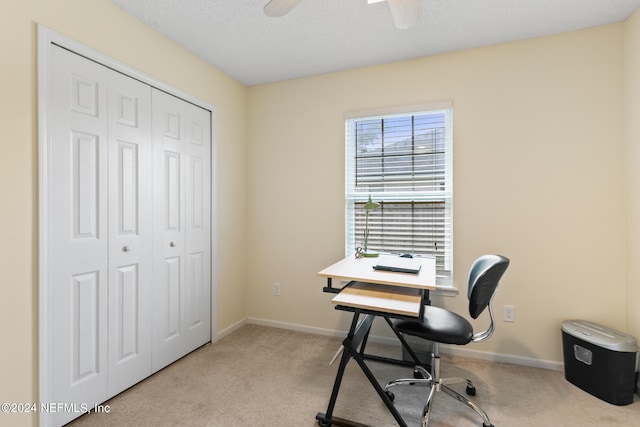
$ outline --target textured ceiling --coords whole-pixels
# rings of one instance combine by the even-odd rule
[[[262,8],[269,0],[109,0],[245,85],[254,85],[466,49],[592,27],[625,20],[640,6],[640,0],[421,0],[422,20],[418,26],[407,30],[396,30],[386,1],[370,5],[365,0],[304,0],[286,16],[274,19],[264,16]]]

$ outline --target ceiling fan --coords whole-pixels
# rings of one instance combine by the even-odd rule
[[[420,20],[421,10],[419,0],[367,0],[369,4],[386,1],[389,5],[395,26],[399,29],[407,29],[417,24]],[[290,12],[294,7],[303,0],[270,0],[264,7],[264,12],[267,16],[274,17],[278,17],[283,16]]]

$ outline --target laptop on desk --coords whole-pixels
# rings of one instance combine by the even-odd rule
[[[419,259],[410,258],[395,256],[383,256],[376,265],[373,266],[373,269],[382,271],[399,272],[405,273],[418,274],[421,268],[422,264]]]

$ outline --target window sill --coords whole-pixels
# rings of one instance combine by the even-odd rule
[[[451,297],[457,296],[459,292],[457,288],[454,286],[453,279],[451,275],[436,275],[436,290],[432,292],[435,295]]]

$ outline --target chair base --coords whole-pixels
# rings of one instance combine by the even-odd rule
[[[475,395],[475,388],[473,384],[470,380],[462,378],[451,378],[441,379],[439,376],[440,357],[438,351],[438,344],[434,342],[434,351],[432,357],[432,372],[430,373],[420,366],[414,367],[414,375],[420,374],[422,378],[413,378],[397,379],[386,384],[384,389],[390,399],[393,400],[394,396],[390,389],[398,385],[407,385],[426,386],[430,387],[429,395],[423,409],[421,419],[422,427],[427,427],[430,414],[431,414],[431,406],[436,392],[441,391],[450,396],[474,410],[482,419],[484,427],[493,427],[486,413],[476,404],[461,394],[450,388],[449,385],[460,383],[467,383],[466,392],[470,395]]]

